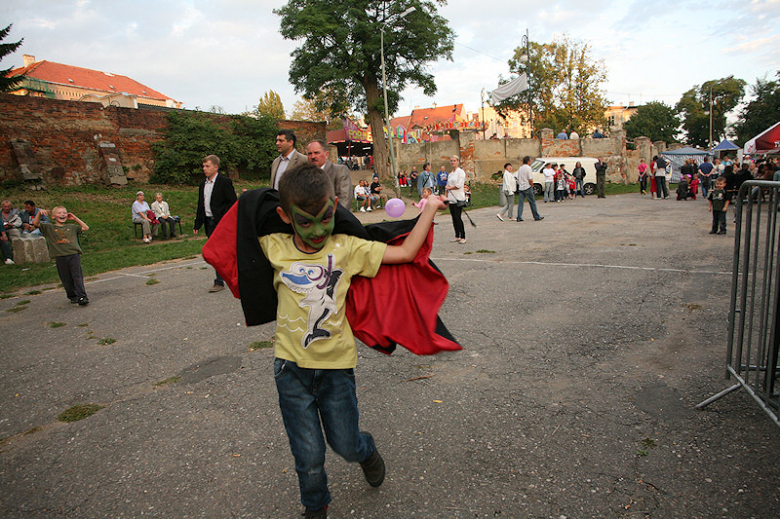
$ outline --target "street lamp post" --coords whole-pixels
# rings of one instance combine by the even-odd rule
[[[519,59],[521,63],[524,63],[530,61],[530,41],[528,28],[522,39],[522,44],[525,48]],[[528,87],[527,89],[528,93],[529,119],[531,138],[533,138],[533,111],[530,84],[530,76],[528,73],[528,66],[526,69],[526,75],[528,83]]]
[[[380,30],[380,49],[382,76],[383,95],[384,99],[385,122],[388,130],[388,142],[391,161],[391,169],[396,196],[400,198],[400,185],[398,180],[393,143],[393,130],[390,123],[388,103],[387,92],[386,72],[384,54],[384,31],[389,18],[383,20]],[[397,15],[395,22],[401,19],[417,9],[414,7],[410,7]]]

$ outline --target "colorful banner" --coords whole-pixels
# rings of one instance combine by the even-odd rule
[[[370,142],[369,138],[366,131],[360,128],[352,121],[348,118],[343,118],[343,125],[346,135],[347,140],[354,141],[366,142]]]

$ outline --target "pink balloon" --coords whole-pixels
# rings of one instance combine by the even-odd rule
[[[405,204],[401,199],[397,198],[391,198],[385,205],[385,210],[388,216],[395,218],[402,216],[405,211]]]

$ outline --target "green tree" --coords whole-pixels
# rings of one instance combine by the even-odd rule
[[[604,62],[592,60],[589,44],[563,37],[547,44],[529,42],[530,58],[526,61],[521,60],[526,47],[516,47],[514,56],[509,61],[510,72],[514,74],[527,74],[529,89],[499,103],[495,108],[503,118],[511,111],[528,114],[530,109],[534,133],[546,127],[556,130],[570,129],[584,135],[589,131],[606,123],[605,112],[608,102],[601,87],[607,78]]]
[[[751,101],[741,110],[738,120],[735,124],[734,128],[736,132],[738,142],[743,144],[776,123],[780,117],[780,70],[776,75],[777,79],[773,81],[766,79],[757,79],[755,85],[750,87],[755,98]]]
[[[274,143],[277,130],[276,119],[262,115],[250,117],[246,116],[220,116],[202,112],[171,111],[168,115],[169,124],[163,139],[152,146],[156,158],[153,178],[153,183],[178,184],[197,184],[202,178],[202,157],[213,153],[221,158],[221,171],[237,171],[239,175],[264,176],[270,173],[270,165],[277,153]]]
[[[280,32],[284,38],[303,42],[294,52],[289,75],[290,81],[305,98],[313,99],[320,90],[328,89],[336,93],[331,104],[332,113],[342,113],[352,108],[367,115],[373,132],[375,164],[382,178],[389,178],[388,155],[383,131],[384,107],[381,82],[380,37],[384,28],[385,58],[389,112],[394,113],[400,98],[399,94],[407,85],[417,85],[427,95],[433,95],[437,91],[433,75],[428,71],[427,64],[441,58],[452,59],[453,35],[446,19],[437,14],[436,6],[445,4],[444,0],[399,0],[392,2],[376,0],[343,0],[339,2],[324,0],[289,0],[287,4],[274,12],[282,17]],[[402,19],[397,16],[411,7],[417,8]]]
[[[0,71],[0,92],[7,92],[13,89],[24,77],[23,75],[19,75],[12,77],[7,77],[13,67]],[[22,39],[14,43],[0,43],[0,62],[6,56],[16,51],[22,44],[25,39]],[[4,40],[9,34],[13,24],[10,24],[0,31],[0,42]]]
[[[260,99],[256,109],[257,113],[271,117],[277,120],[285,119],[285,114],[283,104],[279,95],[274,90],[270,90],[263,95]]]
[[[629,120],[624,123],[623,128],[625,130],[627,138],[632,140],[638,137],[643,136],[650,138],[653,141],[664,141],[668,143],[675,142],[680,124],[679,120],[674,109],[662,102],[651,102],[639,107]]]
[[[717,80],[710,80],[701,85],[697,85],[683,94],[681,100],[677,103],[676,108],[682,119],[682,125],[689,145],[702,147],[713,146],[725,136],[727,114],[739,104],[744,95],[746,81],[730,76],[729,77]],[[710,105],[712,101],[712,138],[714,142],[709,143],[710,127]]]

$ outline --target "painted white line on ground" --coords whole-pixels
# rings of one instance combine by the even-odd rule
[[[524,264],[529,265],[552,266],[583,268],[594,268],[619,269],[678,273],[697,274],[724,275],[732,275],[732,272],[718,271],[693,270],[685,269],[663,268],[616,265],[590,264],[578,264],[550,262],[524,261],[498,260],[473,259],[467,258],[432,258],[433,262],[444,261],[475,262],[503,264]]]

